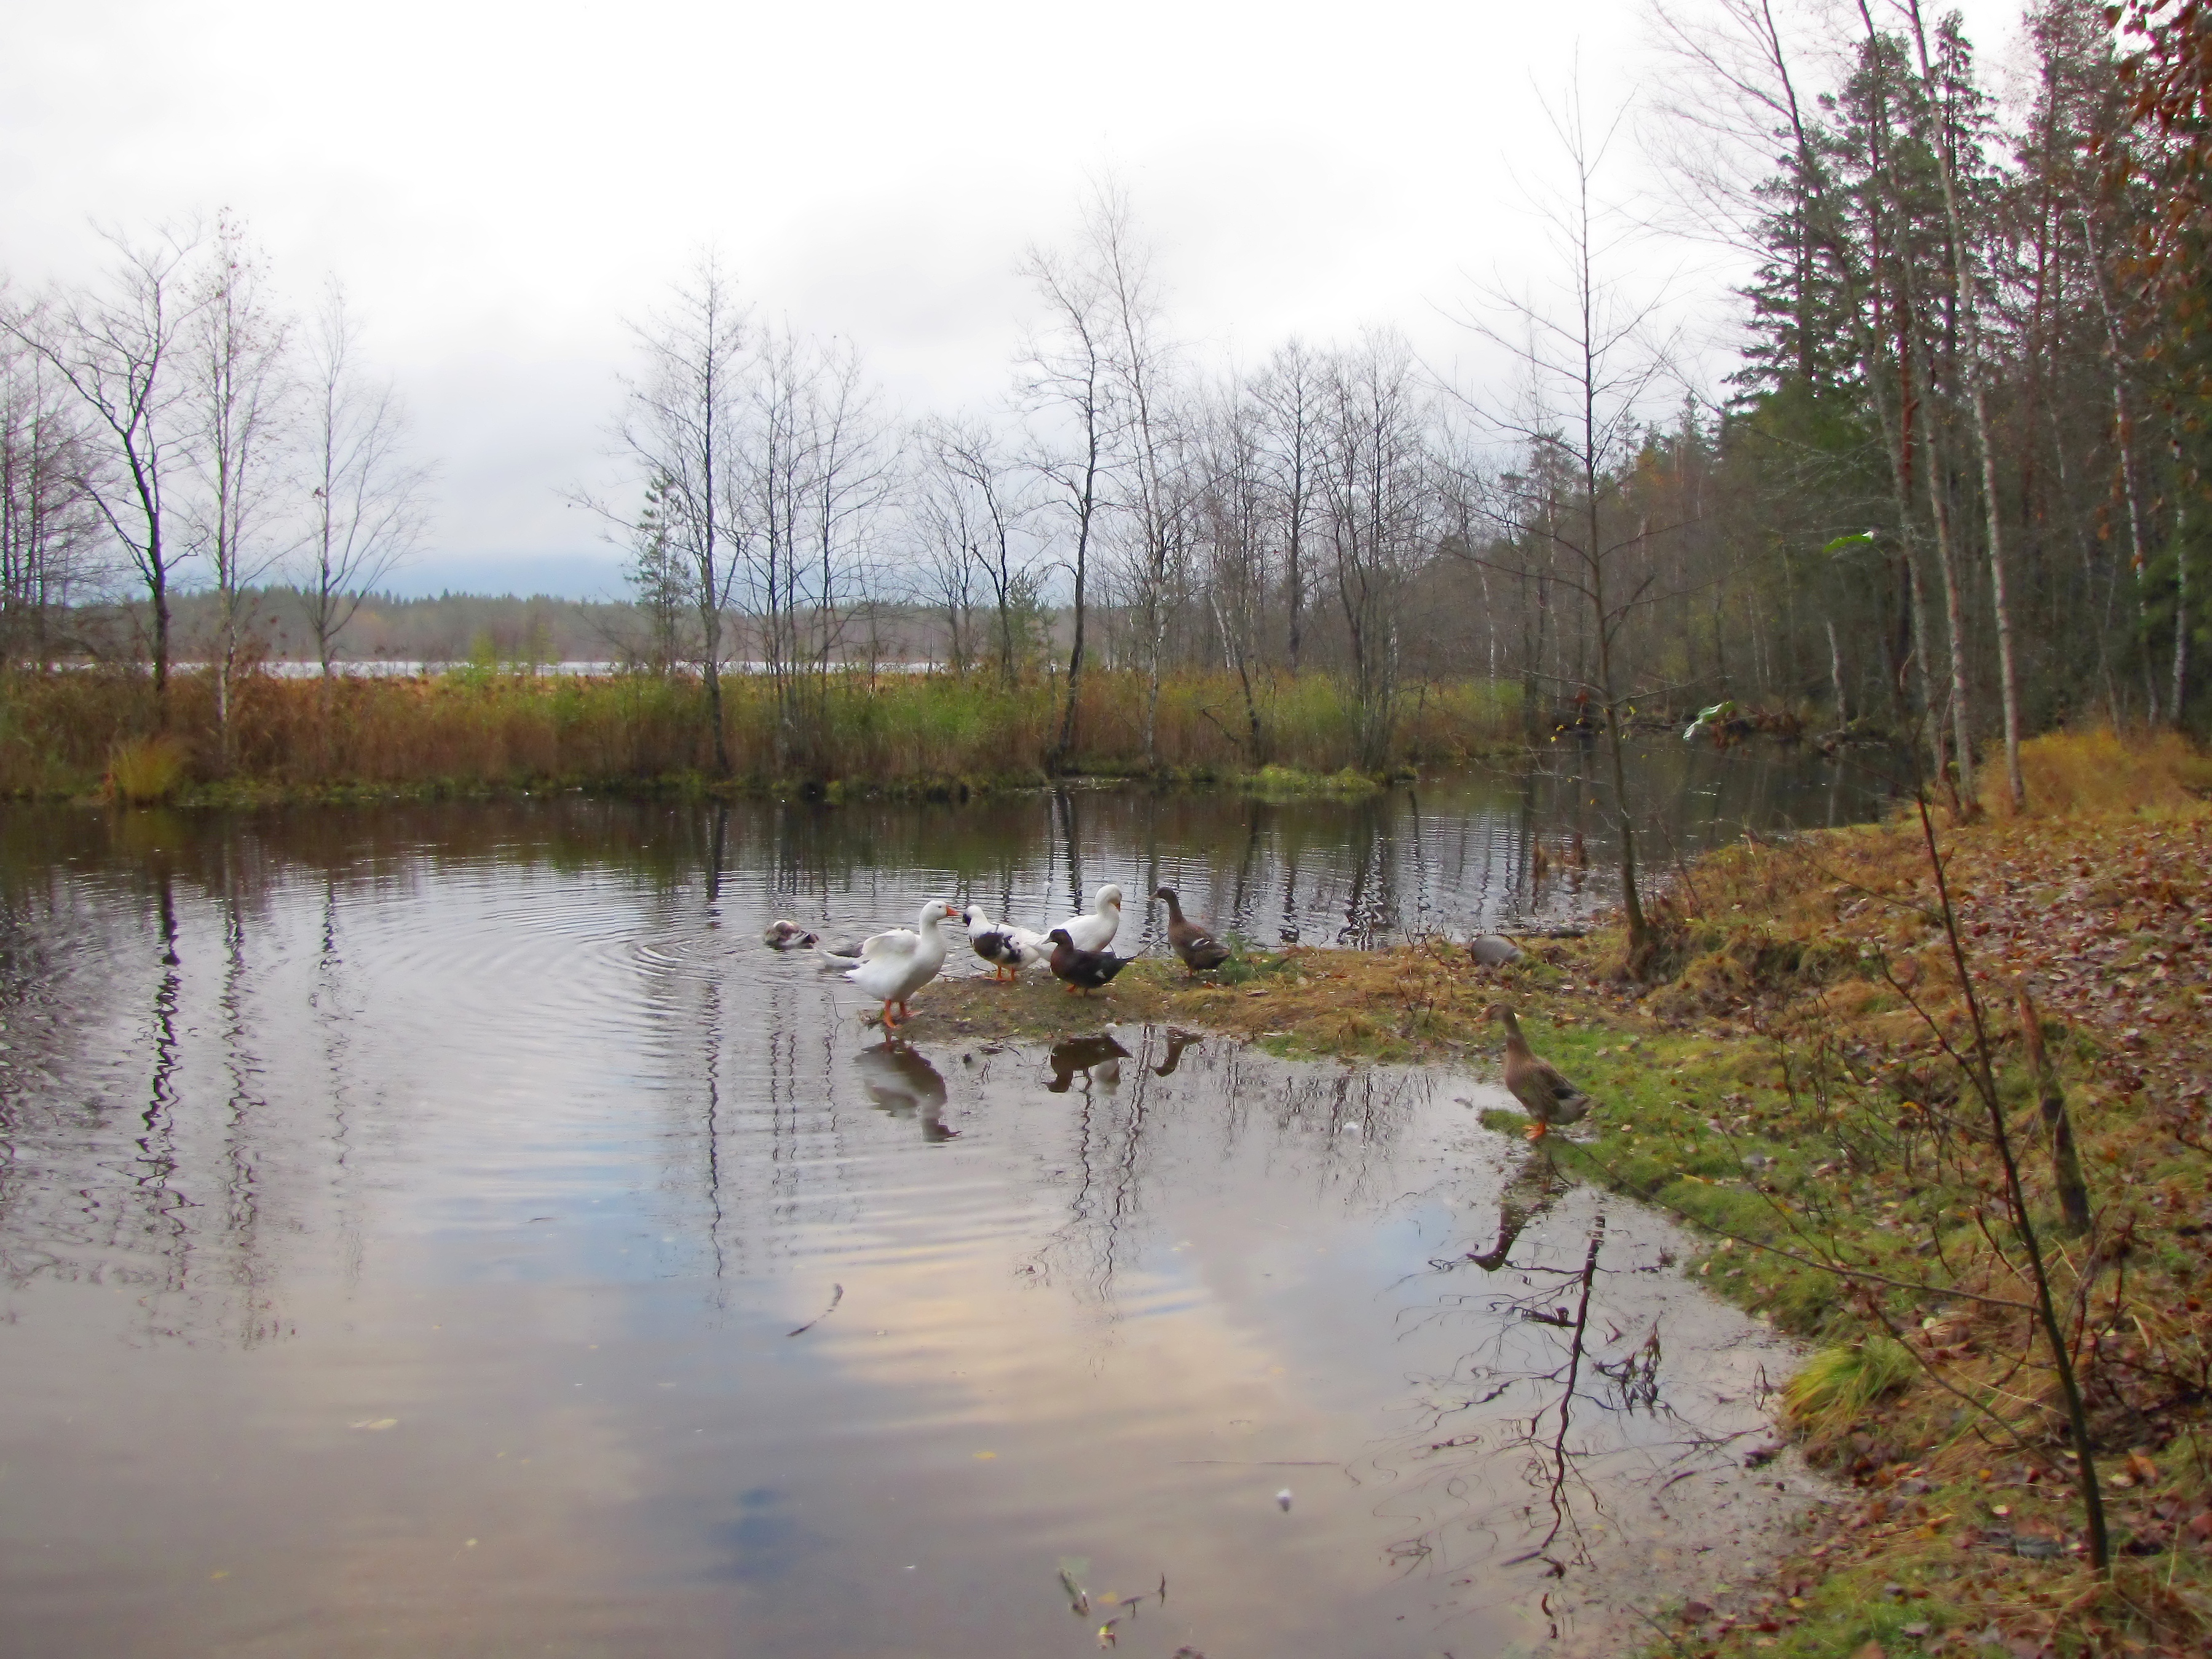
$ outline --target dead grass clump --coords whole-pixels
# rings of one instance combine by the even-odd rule
[[[2032,816],[2057,817],[2178,808],[2212,793],[2212,762],[2181,735],[2170,732],[2122,737],[2107,726],[2087,731],[2052,732],[2031,739],[2021,745],[2021,763]],[[1992,789],[1990,805],[2000,816],[2012,816],[2009,800],[2002,790]]]
[[[127,805],[150,805],[171,799],[185,780],[188,757],[183,744],[166,735],[118,743],[111,752],[106,783],[111,798]]]

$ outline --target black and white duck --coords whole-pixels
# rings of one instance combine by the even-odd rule
[[[1070,994],[1099,988],[1108,984],[1127,963],[1129,958],[1116,956],[1109,951],[1082,949],[1076,945],[1065,926],[1054,929],[1048,938],[1054,946],[1048,964],[1053,974],[1065,982]]]
[[[1036,931],[992,921],[981,905],[970,904],[963,913],[972,947],[977,956],[994,966],[995,980],[1018,979],[1021,971],[1046,964],[1053,949],[1045,937]]]

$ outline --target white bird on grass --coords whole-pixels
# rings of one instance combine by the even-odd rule
[[[1122,894],[1118,886],[1109,884],[1101,886],[1095,894],[1093,911],[1068,918],[1054,925],[1067,933],[1072,945],[1077,951],[1103,952],[1115,938],[1121,920]]]
[[[890,1012],[896,1003],[902,1016],[908,1016],[907,999],[941,971],[947,947],[939,924],[958,914],[952,906],[934,899],[921,906],[915,929],[894,929],[869,937],[859,946],[858,961],[843,976],[883,1005],[883,1023],[886,1030],[895,1030],[898,1023]]]

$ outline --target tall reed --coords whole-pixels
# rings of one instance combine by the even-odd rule
[[[506,787],[553,783],[618,788],[708,775],[714,750],[700,684],[690,678],[556,676],[471,669],[430,678],[246,678],[234,689],[230,780],[281,787]],[[756,676],[725,681],[725,728],[733,779],[740,782],[915,787],[942,783],[1002,784],[1042,778],[1059,693],[1048,677],[1006,689],[981,676],[833,673],[806,702],[805,729],[781,728],[773,684]],[[204,675],[174,675],[166,709],[157,709],[144,678],[127,672],[72,671],[0,678],[0,792],[17,795],[87,793],[97,787],[118,747],[162,731],[178,745],[191,781],[222,780],[211,685]],[[1328,676],[1279,677],[1258,688],[1262,744],[1254,751],[1239,685],[1226,675],[1184,674],[1163,685],[1156,744],[1158,768],[1176,775],[1218,775],[1272,764],[1331,774],[1353,763],[1357,721],[1347,689]],[[1447,763],[1511,744],[1517,723],[1514,690],[1480,683],[1412,687],[1400,710],[1395,762]],[[1123,775],[1144,770],[1145,679],[1139,673],[1108,671],[1085,678],[1074,769]]]

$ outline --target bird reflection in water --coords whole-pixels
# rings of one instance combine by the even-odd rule
[[[959,1132],[946,1126],[942,1116],[948,1099],[947,1084],[932,1063],[906,1043],[893,1039],[861,1050],[854,1058],[862,1083],[873,1104],[895,1118],[918,1117],[925,1142],[939,1143],[956,1137]]]
[[[1129,1056],[1129,1051],[1110,1035],[1067,1039],[1054,1045],[1048,1058],[1053,1075],[1046,1085],[1048,1091],[1060,1095],[1068,1092],[1079,1072],[1084,1076],[1085,1094],[1094,1090],[1112,1094],[1120,1085],[1120,1060]]]
[[[1177,1070],[1185,1048],[1200,1040],[1200,1033],[1170,1029],[1165,1034],[1165,1052],[1160,1062],[1151,1068],[1154,1075],[1163,1077],[1171,1075]]]
[[[1547,1151],[1533,1147],[1507,1182],[1500,1196],[1498,1236],[1493,1247],[1486,1251],[1468,1250],[1462,1259],[1473,1263],[1486,1273],[1494,1273],[1510,1265],[1510,1255],[1522,1231],[1533,1220],[1541,1217],[1569,1188]],[[1439,1261],[1431,1265],[1445,1268],[1456,1263]]]

